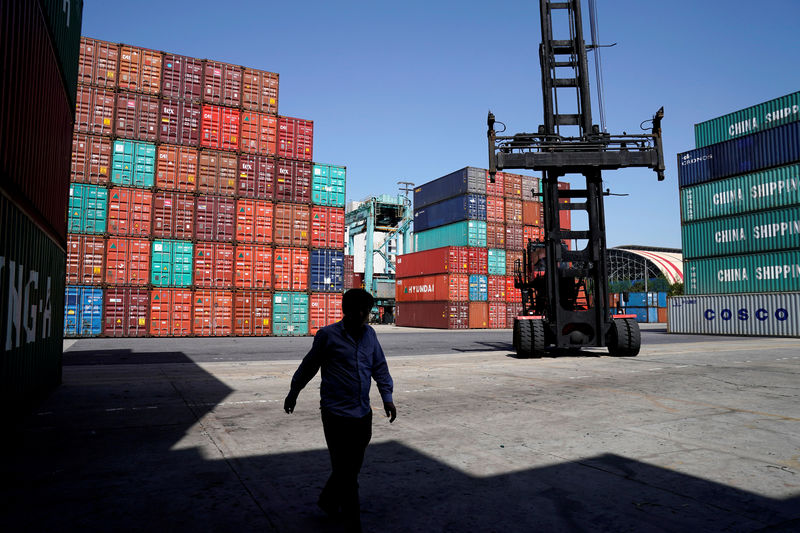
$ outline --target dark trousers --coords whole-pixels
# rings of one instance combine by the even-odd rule
[[[338,416],[322,410],[322,419],[325,437],[331,460],[332,472],[320,496],[320,502],[335,508],[339,506],[346,517],[356,519],[360,515],[360,510],[357,479],[362,465],[366,448],[371,438],[372,418],[372,412],[361,418],[357,418]]]

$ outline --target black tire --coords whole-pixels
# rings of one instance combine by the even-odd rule
[[[610,355],[617,357],[632,357],[638,355],[641,347],[641,336],[640,329],[637,322],[633,319],[613,319],[609,337],[608,347]]]
[[[519,341],[517,349],[517,355],[521,358],[529,358],[532,354],[532,345],[531,324],[532,320],[519,320]]]
[[[512,345],[515,351],[519,351],[520,339],[520,331],[519,326],[520,320],[516,317],[513,324],[512,339]]]
[[[530,320],[531,324],[531,357],[536,358],[540,358],[544,355],[545,341],[545,330],[544,321],[540,319],[536,319],[534,320]]]

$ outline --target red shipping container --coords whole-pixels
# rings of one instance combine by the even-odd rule
[[[319,248],[342,249],[344,248],[345,225],[344,221],[345,215],[344,208],[316,206],[312,206],[311,215],[311,246]]]
[[[278,128],[278,148],[277,152],[280,157],[297,160],[307,161],[311,161],[313,157],[313,121],[288,117],[279,117]]]
[[[119,46],[116,44],[89,38],[81,37],[79,53],[79,59],[78,84],[106,87],[113,89],[116,85],[116,76],[119,59]]]
[[[108,183],[109,169],[111,165],[112,149],[110,138],[88,135],[75,132],[73,136],[70,182],[104,185]]]
[[[238,336],[271,336],[272,298],[272,293],[265,291],[249,291],[238,291],[234,293],[234,334]]]
[[[105,290],[104,297],[104,306],[103,310],[104,322],[103,334],[108,337],[139,337],[146,336],[148,332],[148,318],[150,314],[150,295],[147,289],[124,287],[110,287]]]
[[[506,276],[496,275],[488,275],[488,301],[501,302],[506,302]]]
[[[507,306],[505,302],[491,301],[488,304],[488,327],[491,329],[504,329],[509,327],[507,324]]]
[[[542,203],[537,201],[525,201],[523,204],[523,213],[522,220],[525,225],[543,227],[544,223],[542,209]]]
[[[238,165],[236,154],[206,150],[201,150],[198,158],[199,166],[197,190],[202,194],[219,194],[229,196],[235,195],[236,189],[236,176]]]
[[[199,146],[201,133],[202,105],[196,102],[172,99],[164,99],[160,101],[159,124],[159,141],[162,142],[195,147]]]
[[[237,199],[236,230],[236,241],[246,243],[261,243],[268,244],[273,242],[273,205],[270,201],[247,199]]]
[[[120,52],[118,85],[120,89],[151,94],[158,94],[161,88],[162,52],[125,45],[122,45]]]
[[[505,218],[507,224],[517,224],[522,225],[523,217],[523,203],[521,199],[511,198],[505,198]]]
[[[277,146],[277,117],[270,115],[253,111],[242,111],[240,121],[240,150],[243,152],[262,155],[275,155]]]
[[[156,187],[162,189],[188,192],[192,192],[197,188],[198,162],[198,153],[196,149],[180,146],[161,144],[157,150],[157,164]]]
[[[559,212],[561,229],[571,229],[571,210],[560,210]],[[570,190],[570,184],[566,182],[558,182],[558,190]],[[570,203],[571,200],[568,198],[564,198],[559,200],[561,204],[562,203]]]
[[[398,279],[396,281],[396,301],[400,302],[421,301],[469,301],[469,275],[465,274],[435,274],[437,275],[421,276]]]
[[[521,304],[513,303],[506,303],[506,328],[513,328],[515,318],[521,313]]]
[[[127,92],[119,92],[116,97],[116,104],[115,135],[122,138],[153,142],[157,141],[159,130],[159,101],[157,97]]]
[[[397,326],[404,327],[437,328],[442,329],[467,329],[469,325],[469,302],[453,302],[443,301],[441,302],[408,302],[398,303],[395,309],[395,322]]]
[[[523,226],[523,235],[525,246],[529,240],[535,242],[542,242],[544,238],[544,231],[542,227],[532,226]]]
[[[506,276],[505,285],[506,283],[506,302],[522,303],[522,295],[519,289],[515,287],[514,282],[514,276]]]
[[[118,187],[114,187],[109,190],[108,217],[108,232],[112,235],[151,236],[151,218],[153,194],[148,190]]]
[[[161,93],[163,98],[197,101],[201,100],[203,90],[202,81],[203,69],[202,60],[168,53],[164,55],[163,62]]]
[[[275,244],[293,246],[309,246],[310,242],[310,216],[311,210],[310,205],[282,203],[276,203],[274,209],[274,228],[273,237]]]
[[[505,220],[505,199],[501,196],[487,196],[486,202],[487,206],[487,222],[496,222],[503,223]]]
[[[470,247],[468,250],[468,274],[488,274],[488,248],[478,248]]]
[[[114,113],[116,105],[115,93],[111,90],[95,87],[84,86],[78,85],[77,90],[77,98],[75,118],[75,131],[83,133],[111,136],[114,128]]]
[[[506,250],[516,250],[520,251],[524,249],[524,233],[522,225],[506,224]]]
[[[443,247],[434,249],[406,254],[397,256],[396,263],[396,277],[401,278],[442,273],[468,273],[468,266],[469,256],[467,247]]]
[[[193,277],[195,286],[205,288],[217,288],[228,289],[233,287],[234,257],[234,248],[232,244],[201,242],[196,242],[193,248]]]
[[[152,289],[150,293],[150,335],[166,337],[173,336],[186,336],[191,334],[192,326],[192,291],[188,289]]]
[[[498,222],[487,222],[487,248],[505,249],[505,227],[504,223]]]
[[[247,154],[241,154],[239,157],[238,194],[245,197],[266,200],[272,200],[274,196],[275,166],[274,159],[262,156]]]
[[[338,293],[311,293],[309,300],[309,334],[314,335],[323,327],[339,321],[343,319],[342,302],[342,295]]]
[[[193,328],[192,333],[197,336],[230,336],[233,331],[233,292],[224,290],[213,290],[202,289],[194,291],[193,302]]]
[[[230,241],[234,239],[236,227],[235,220],[235,202],[233,198],[229,198],[209,196],[199,196],[196,203],[195,214],[195,236],[196,240],[219,241]]]
[[[105,239],[101,236],[93,236],[69,234],[67,243],[66,284],[97,285],[103,283],[103,270],[105,250]]]
[[[495,182],[491,184],[490,177],[488,171],[486,173],[486,192],[487,196],[504,197],[505,195],[505,175],[501,172],[497,172],[495,176]]]
[[[350,273],[354,273],[354,256],[350,255],[344,255],[343,264],[344,262],[344,270],[345,274]]]
[[[271,72],[247,68],[245,67],[243,71],[242,107],[247,110],[251,110],[271,114],[277,114],[278,110],[278,101],[279,75]]]
[[[516,262],[519,261],[520,268],[521,270],[522,258],[522,251],[514,251],[506,250],[506,275],[512,276],[515,270]]]
[[[239,131],[240,111],[235,109],[210,105],[202,105],[201,140],[200,144],[205,147],[219,149],[235,151],[239,149]]]
[[[469,302],[469,329],[483,329],[489,327],[488,320],[488,302]]]
[[[146,285],[150,283],[150,265],[151,243],[149,239],[139,239],[112,236],[108,238],[105,265],[105,283],[116,285]]]
[[[300,248],[277,247],[274,253],[274,286],[275,290],[288,291],[304,291],[308,290],[309,267],[309,250]]]
[[[511,199],[522,200],[522,175],[514,174],[504,173],[503,183],[504,189],[504,196]]]
[[[157,192],[153,199],[152,233],[154,237],[182,239],[191,239],[194,233],[195,209],[195,200],[193,195],[188,193],[166,192]]]
[[[277,170],[275,192],[275,200],[302,203],[311,203],[312,164],[308,163],[304,163],[296,161],[280,160],[277,163]]]
[[[203,94],[203,101],[207,103],[216,104],[233,107],[239,107],[241,104],[242,76],[242,67],[238,66],[214,61],[206,60],[204,65]]]
[[[273,251],[271,247],[266,245],[246,244],[240,244],[235,247],[234,253],[235,257],[234,284],[237,289],[267,289],[272,287],[272,277]]]

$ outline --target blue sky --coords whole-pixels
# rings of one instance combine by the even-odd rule
[[[465,166],[487,167],[486,114],[490,108],[511,132],[534,131],[542,121],[538,47],[540,41],[538,1],[368,1],[149,1],[85,0],[83,35],[273,71],[280,74],[279,113],[315,121],[314,161],[347,165],[348,199],[398,192],[397,180],[420,184]],[[608,188],[630,196],[606,199],[608,245],[635,244],[680,247],[679,201],[676,170],[676,153],[694,148],[693,124],[800,89],[799,0],[746,1],[742,0],[598,0],[600,42],[619,44],[602,52],[607,130],[614,133],[639,131],[639,124],[663,105],[666,115],[663,124],[667,179],[660,183],[650,170],[627,170],[603,174]],[[584,0],[584,19],[589,20]]]

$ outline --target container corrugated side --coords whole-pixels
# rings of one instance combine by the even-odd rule
[[[64,88],[73,106],[75,102],[75,92],[78,76],[78,61],[80,49],[83,4],[83,0],[40,0],[50,33],[62,76]]]
[[[668,329],[669,333],[696,334],[800,337],[800,292],[788,292],[786,293],[769,293],[718,295],[679,296],[668,298]]]
[[[687,294],[731,294],[773,292],[789,292],[800,291],[800,250],[736,256],[688,260],[684,261],[685,290]]]
[[[65,279],[65,251],[1,193],[0,195],[0,343],[3,353],[0,363],[0,397],[4,402],[6,412],[13,414],[25,411],[61,382],[61,368]]]
[[[697,258],[773,251],[800,248],[800,204],[798,206],[728,217],[705,220],[682,225],[683,260]]]
[[[272,292],[257,290],[246,290],[234,292],[234,333],[238,336],[267,336],[272,334]]]
[[[128,287],[113,287],[105,290],[105,298],[103,310],[104,320],[103,335],[107,337],[137,337],[146,336],[148,332],[150,309],[150,295],[148,290]]]
[[[398,279],[409,277],[445,273],[468,273],[468,253],[466,247],[459,247],[452,246],[399,255],[396,260],[396,275]]]
[[[464,221],[439,227],[424,231],[414,233],[414,245],[416,251],[420,251],[447,246],[461,246],[486,247],[486,222],[480,221]]]
[[[234,271],[234,285],[236,289],[267,289],[272,287],[273,267],[273,250],[271,246],[254,244],[239,244],[235,246],[234,255],[235,266]]]
[[[438,301],[436,302],[406,302],[398,303],[395,309],[395,322],[397,326],[444,329],[467,329],[469,325],[469,302]]]
[[[467,194],[486,194],[486,170],[473,167],[466,167],[414,188],[414,205],[416,209],[456,196]]]
[[[487,198],[482,195],[468,194],[455,197],[414,210],[414,227],[416,231],[422,231],[466,220],[487,220]]]
[[[795,164],[710,182],[680,189],[681,205],[681,222],[687,222],[733,215],[800,204],[800,165]]]
[[[695,146],[699,148],[778,126],[791,122],[800,120],[800,90],[759,104],[699,123],[694,126],[695,138]]]

